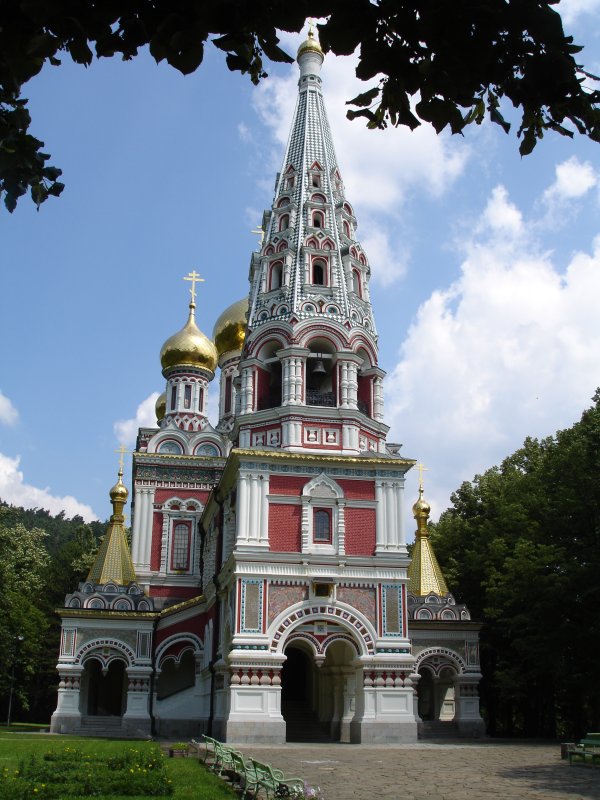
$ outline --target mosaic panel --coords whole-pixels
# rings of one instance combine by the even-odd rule
[[[278,615],[291,606],[308,598],[308,587],[300,585],[284,586],[271,585],[269,589],[268,618],[270,624]]]
[[[241,631],[248,633],[262,633],[263,580],[244,579],[242,582],[241,603]]]
[[[383,627],[383,636],[396,636],[403,635],[402,624],[402,608],[401,587],[394,585],[382,586],[382,605]]]
[[[375,598],[375,588],[355,587],[347,587],[341,586],[337,588],[337,599],[355,608],[359,611],[370,621],[375,624],[376,607]]]

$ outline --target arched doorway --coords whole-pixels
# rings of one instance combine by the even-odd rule
[[[312,648],[300,639],[295,639],[283,650],[286,658],[282,668],[282,692],[281,711],[286,723],[286,740],[300,742],[351,741],[351,726],[355,713],[355,704],[357,691],[356,668],[353,664],[357,652],[347,641],[334,641],[325,649],[325,655],[315,656]]]
[[[418,709],[419,717],[425,722],[433,721],[435,718],[435,691],[433,674],[429,669],[424,668],[420,670],[420,679],[418,685]]]
[[[82,677],[80,707],[82,714],[89,716],[109,716],[122,717],[126,706],[127,687],[126,664],[122,659],[112,659],[106,668],[97,658],[90,658],[85,663]]]
[[[315,706],[315,688],[318,683],[317,669],[311,652],[298,644],[290,644],[284,651],[286,658],[282,668],[282,682],[281,709],[286,725],[286,741],[301,742],[329,741],[325,727],[321,722]]]

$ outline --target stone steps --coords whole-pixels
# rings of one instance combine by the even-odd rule
[[[319,722],[317,715],[311,711],[305,701],[286,701],[282,706],[282,714],[286,722],[286,741],[291,742],[309,742],[313,743],[317,742],[332,742],[323,723]]]

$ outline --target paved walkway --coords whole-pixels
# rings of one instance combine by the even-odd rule
[[[420,743],[408,745],[358,745],[326,744],[246,745],[241,748],[243,752],[283,770],[286,775],[302,777],[313,786],[320,786],[325,800],[514,800],[600,800],[600,769],[577,765],[570,766],[560,759],[559,745],[505,742],[464,743],[456,741],[447,743]]]

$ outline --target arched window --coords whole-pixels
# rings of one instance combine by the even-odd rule
[[[331,511],[326,509],[315,509],[313,519],[313,540],[315,543],[328,544],[332,543]]]
[[[311,238],[307,241],[306,246],[311,248],[318,249],[319,245],[318,241],[314,238]]]
[[[181,454],[182,450],[181,446],[176,442],[172,440],[162,441],[157,451],[162,454]]]
[[[274,250],[272,246],[270,245],[266,248],[265,253],[266,256],[273,254]]]
[[[323,242],[322,249],[326,250],[330,250],[334,249],[334,247],[333,242],[329,239],[327,239]]]
[[[269,290],[275,290],[280,288],[282,284],[282,266],[281,262],[275,262],[271,267],[270,277]]]
[[[361,289],[361,282],[359,273],[355,269],[352,272],[352,285],[354,293],[360,297],[362,296]]]
[[[350,226],[348,222],[349,221],[344,220],[343,223],[343,233],[349,238],[351,238],[351,233]]]
[[[277,249],[278,252],[282,252],[283,250],[287,249],[288,245],[288,243],[286,240],[282,240],[278,246]]]
[[[289,204],[290,202],[290,198],[286,196],[284,196],[278,201],[277,208],[281,208]]]
[[[175,523],[173,531],[171,568],[175,570],[187,570],[189,566],[190,536],[190,528],[188,524],[182,523]]]
[[[366,259],[364,255],[362,253],[359,258],[359,260],[362,265],[366,265]]]
[[[289,226],[289,216],[288,214],[284,214],[280,217],[279,221],[279,225],[278,229],[280,232],[288,228]]]
[[[314,259],[312,266],[312,283],[315,285],[326,285],[326,262],[321,259]]]
[[[311,199],[313,202],[320,203],[325,203],[326,199],[324,195],[317,193],[312,195]]]
[[[317,228],[321,228],[325,227],[325,218],[323,212],[319,211],[313,211],[312,216],[312,226]]]

